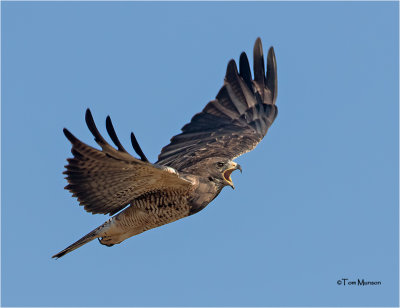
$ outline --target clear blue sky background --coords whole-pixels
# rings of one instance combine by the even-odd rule
[[[84,3],[2,3],[2,278],[2,306],[11,306],[363,306],[398,306],[398,113],[398,4],[394,2],[378,3],[269,3]],[[71,146],[62,133],[63,126],[91,145],[95,144],[84,122],[84,110],[90,106],[101,132],[105,133],[105,117],[110,113],[122,143],[129,146],[129,133],[134,130],[148,158],[155,161],[161,147],[216,95],[222,83],[228,59],[239,57],[241,50],[251,54],[257,36],[262,38],[265,50],[273,44],[277,57],[279,85],[278,97],[279,115],[266,137],[254,151],[238,159],[245,172],[232,175],[237,190],[225,189],[217,199],[203,211],[191,217],[137,236],[111,248],[100,245],[95,241],[56,261],[51,256],[106,220],[105,216],[87,214],[64,188],[63,169]],[[337,286],[337,279],[381,281],[381,286]]]

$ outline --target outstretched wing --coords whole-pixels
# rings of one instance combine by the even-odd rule
[[[102,147],[101,151],[94,148],[80,141],[65,128],[64,133],[72,145],[71,153],[75,156],[69,159],[64,173],[69,183],[65,188],[72,192],[74,197],[78,197],[79,204],[84,206],[85,210],[94,214],[99,213],[112,215],[124,208],[134,199],[145,194],[160,191],[168,191],[176,193],[188,191],[191,187],[191,183],[179,177],[173,170],[167,171],[148,162],[133,135],[131,135],[134,148],[141,155],[141,160],[136,159],[125,150],[119,141],[112,125],[111,119],[107,117],[106,125],[108,133],[118,149],[117,150],[107,143],[96,128],[93,118],[89,109],[86,113],[86,122],[96,141]]]
[[[254,79],[253,81],[247,56],[243,51],[241,55],[239,64],[240,72],[238,73],[235,61],[231,60],[228,64],[224,84],[217,95],[215,100],[209,102],[203,110],[192,118],[190,123],[186,124],[182,129],[182,133],[173,137],[169,145],[164,147],[158,157],[158,164],[170,166],[179,170],[183,170],[208,157],[224,157],[232,159],[252,150],[264,137],[277,115],[277,108],[275,104],[277,93],[277,71],[275,55],[272,46],[269,50],[267,58],[267,70],[266,75],[261,41],[259,37],[254,44]]]

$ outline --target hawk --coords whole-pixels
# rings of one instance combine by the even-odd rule
[[[252,75],[248,59],[244,51],[240,56],[238,72],[234,59],[229,61],[223,85],[215,99],[211,101],[182,128],[182,132],[171,139],[169,144],[162,149],[155,164],[149,162],[140,147],[133,133],[131,133],[132,146],[139,158],[131,156],[121,144],[115,132],[110,117],[106,117],[106,129],[116,148],[110,145],[99,132],[88,108],[86,112],[86,123],[96,142],[100,146],[101,151],[82,142],[65,128],[63,133],[71,143],[73,158],[69,158],[64,173],[69,184],[65,188],[73,194],[86,211],[95,214],[105,214],[114,215],[109,220],[52,257],[59,258],[89,242],[97,238],[102,245],[111,246],[140,233],[175,221],[194,214],[205,208],[221,191],[226,185],[235,188],[231,178],[232,172],[241,168],[234,159],[256,147],[266,134],[277,115],[277,108],[275,104],[277,96],[277,68],[273,46],[268,50],[266,71],[261,40],[257,38],[254,46],[253,59],[254,79]]]

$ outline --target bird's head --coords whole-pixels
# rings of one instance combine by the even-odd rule
[[[207,170],[209,171],[208,178],[209,180],[218,184],[218,186],[231,186],[234,190],[234,185],[231,176],[232,172],[236,170],[240,170],[242,172],[241,166],[235,162],[224,158],[215,157],[208,160],[207,163]]]

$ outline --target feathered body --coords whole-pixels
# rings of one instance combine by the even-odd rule
[[[132,236],[194,214],[203,209],[218,195],[225,186],[234,187],[230,176],[233,171],[241,168],[233,159],[251,150],[262,140],[277,114],[276,100],[277,84],[276,62],[272,46],[268,54],[266,75],[261,40],[257,39],[254,48],[254,79],[253,81],[246,53],[242,53],[239,62],[240,72],[237,71],[235,60],[231,60],[228,65],[224,83],[215,100],[207,104],[203,111],[195,115],[190,122],[182,128],[182,133],[172,138],[170,144],[163,148],[155,165],[149,162],[140,147],[133,133],[131,135],[132,145],[140,159],[131,156],[119,142],[110,118],[106,120],[107,131],[117,148],[112,147],[101,135],[97,129],[90,110],[86,111],[86,122],[101,150],[96,149],[82,142],[64,128],[64,133],[72,145],[71,153],[75,156],[68,160],[65,173],[69,184],[65,188],[73,193],[85,210],[94,214],[116,214],[103,224],[53,257],[58,258],[96,238],[103,244],[109,246],[119,243]]]

